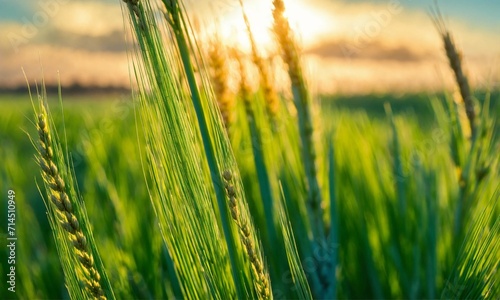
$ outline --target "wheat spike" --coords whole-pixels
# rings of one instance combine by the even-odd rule
[[[461,97],[465,107],[466,114],[468,119],[472,137],[475,137],[476,131],[476,114],[474,102],[468,78],[464,71],[461,52],[458,49],[450,32],[444,23],[443,18],[437,6],[432,16],[433,21],[442,39],[448,60],[451,68],[455,76],[455,79],[460,92]]]
[[[229,202],[231,216],[238,227],[240,239],[246,250],[250,262],[251,262],[254,275],[256,282],[256,288],[258,293],[259,299],[271,299],[269,276],[265,271],[263,261],[259,253],[256,249],[254,239],[251,233],[250,227],[245,217],[239,212],[235,188],[232,182],[233,178],[232,174],[229,170],[225,170],[222,175],[224,181],[224,185]]]
[[[86,289],[94,298],[102,300],[106,298],[100,283],[101,277],[94,264],[94,259],[88,245],[87,240],[74,213],[72,202],[67,193],[65,184],[54,161],[54,152],[52,148],[52,141],[45,108],[41,104],[41,111],[38,116],[37,125],[37,129],[39,137],[39,152],[40,156],[38,160],[42,170],[43,179],[48,188],[48,197],[51,203],[55,206],[59,223],[68,234],[67,236],[74,248],[75,253],[84,273],[86,278],[81,279]]]
[[[248,17],[244,9],[243,2],[244,1],[240,0],[240,5],[242,8],[243,14],[243,18],[245,23],[251,46],[252,54],[252,60],[259,72],[260,76],[260,84],[263,91],[266,104],[266,109],[269,116],[274,126],[278,117],[279,105],[279,100],[275,90],[271,82],[269,71],[265,64],[263,59],[260,54],[252,31]]]

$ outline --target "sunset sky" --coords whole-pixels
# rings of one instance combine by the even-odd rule
[[[320,92],[362,93],[396,91],[419,91],[450,86],[451,78],[437,33],[428,15],[434,1],[400,0],[379,1],[301,0],[287,0],[286,5],[291,24],[297,29],[305,56],[306,69],[313,88]],[[30,80],[40,79],[42,72],[47,81],[55,81],[59,72],[63,86],[76,82],[83,84],[128,86],[130,81],[126,50],[131,48],[125,41],[120,0],[83,1],[55,0],[0,0],[0,86],[16,85],[24,83],[22,66]],[[484,0],[475,1],[459,0],[441,0],[439,5],[466,59],[466,67],[471,79],[476,87],[500,87],[500,1]],[[234,0],[199,1],[191,0],[188,4],[188,11],[196,16],[197,24],[209,33],[214,30],[218,31],[228,44],[248,47],[238,2]],[[245,6],[258,41],[267,54],[275,51],[270,35],[271,17],[271,0],[246,0]]]

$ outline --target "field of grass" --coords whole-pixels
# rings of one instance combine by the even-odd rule
[[[150,2],[125,1],[130,13],[130,25],[138,42],[131,59],[138,88],[130,98],[73,100],[62,95],[62,107],[58,95],[22,96],[0,98],[2,113],[0,120],[0,190],[2,194],[0,237],[1,299],[105,299],[238,299],[427,298],[499,298],[500,224],[500,146],[496,121],[500,113],[500,93],[475,93],[475,120],[471,123],[459,96],[456,103],[449,94],[407,96],[403,100],[391,95],[354,97],[312,97],[303,78],[299,56],[293,47],[281,47],[290,78],[291,96],[278,94],[266,79],[266,72],[254,48],[251,60],[236,54],[231,56],[240,67],[239,94],[229,96],[222,85],[223,65],[214,63],[219,72],[203,72],[202,49],[193,42],[187,17],[176,1],[162,1],[168,17],[162,21],[155,18]],[[274,14],[278,46],[294,44],[293,36],[281,12],[283,1],[276,0]],[[263,78],[259,91],[250,89],[244,70],[254,64]],[[13,255],[7,246],[16,237],[15,263],[7,263]],[[14,286],[10,282],[11,266],[15,267]],[[7,215],[15,201],[15,217]],[[218,53],[206,56],[213,63]]]

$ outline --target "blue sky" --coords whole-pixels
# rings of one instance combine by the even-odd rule
[[[472,25],[477,25],[482,27],[500,31],[500,1],[494,0],[477,0],[473,1],[469,0],[450,0],[446,1],[438,1],[442,12],[451,17],[460,19],[467,22]],[[433,6],[433,1],[428,0],[420,1],[412,0],[414,1],[403,1],[404,4],[410,7],[417,7],[421,9],[426,9]]]
[[[454,18],[459,18],[472,24],[476,24],[482,27],[488,27],[500,30],[500,1],[496,0],[443,0],[438,2],[442,10],[447,15]],[[16,1],[18,0],[0,0],[0,5],[2,8],[0,11],[0,21],[20,21],[23,17],[27,17],[32,13],[38,9],[38,1],[30,0]],[[434,5],[434,0],[401,0],[400,3],[407,7],[425,10]],[[362,0],[344,0],[344,2],[352,3],[356,2],[367,3],[386,3],[392,0],[374,0],[370,1]],[[121,0],[101,0],[95,2],[110,3],[117,3]],[[201,2],[209,0],[190,0],[190,2]],[[49,2],[57,0],[42,0],[42,2]],[[333,2],[341,2],[337,0],[329,0]]]
[[[440,8],[443,13],[452,18],[457,18],[471,24],[486,28],[496,29],[500,31],[500,0],[442,0],[438,2]],[[435,0],[401,0],[400,3],[409,8],[427,11],[429,8],[434,6]],[[362,0],[344,0],[344,2],[351,3],[355,2],[368,3],[386,3],[392,0],[374,0],[370,1]],[[330,0],[334,2],[338,0]]]

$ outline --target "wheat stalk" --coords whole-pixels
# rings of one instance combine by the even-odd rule
[[[435,9],[431,13],[431,17],[438,32],[442,39],[450,67],[454,73],[455,77],[465,109],[466,114],[469,124],[472,143],[469,150],[463,158],[458,155],[460,150],[457,146],[463,135],[463,129],[458,118],[458,112],[452,113],[451,117],[455,126],[454,130],[457,133],[452,135],[454,157],[455,164],[458,169],[459,193],[460,191],[456,214],[455,227],[454,229],[456,237],[459,237],[464,228],[464,222],[468,213],[467,207],[472,201],[467,199],[475,194],[472,189],[475,186],[481,181],[479,177],[475,178],[471,170],[471,166],[477,162],[478,148],[482,142],[480,136],[478,139],[478,125],[480,129],[487,118],[486,108],[482,116],[478,116],[475,107],[474,99],[470,88],[469,81],[463,69],[462,60],[462,56],[456,45],[450,32],[446,26],[439,8],[436,3]],[[456,239],[460,242],[461,238]]]
[[[240,0],[240,5],[242,9],[243,18],[245,23],[251,46],[252,54],[252,60],[259,72],[260,76],[260,84],[264,94],[264,98],[266,103],[266,109],[271,121],[273,125],[273,130],[276,129],[276,120],[278,116],[279,106],[279,100],[275,90],[271,82],[269,71],[265,64],[263,59],[260,54],[249,22],[247,14],[245,12],[242,0]]]
[[[238,241],[238,234],[234,229],[227,203],[225,189],[223,185],[222,170],[229,168],[234,172],[235,177],[239,177],[236,162],[227,135],[223,133],[225,129],[210,86],[205,74],[197,70],[204,70],[202,59],[199,55],[200,49],[192,35],[191,27],[182,2],[175,0],[162,0],[162,6],[165,22],[158,20],[156,13],[149,1],[140,2],[139,7],[140,14],[139,23],[135,18],[131,19],[139,44],[140,52],[138,56],[146,66],[142,73],[147,77],[143,82],[148,84],[152,83],[158,94],[164,98],[164,103],[157,107],[167,110],[162,117],[175,119],[182,123],[187,122],[188,112],[178,108],[185,104],[194,114],[196,123],[192,129],[198,132],[201,144],[200,149],[205,155],[209,174],[215,194],[219,211],[220,223],[227,251],[232,281],[228,281],[229,285],[234,283],[238,299],[248,297],[249,293],[256,295],[253,291],[252,266],[242,272],[242,268],[247,266],[245,259],[244,250]],[[180,68],[185,85],[179,81],[172,84],[171,73],[176,67]],[[192,104],[166,101],[171,93],[181,100],[181,96],[189,96]],[[173,43],[173,47],[165,49],[161,30],[161,26],[169,36],[169,41]],[[245,216],[249,216],[248,208],[244,203],[244,195],[241,191],[238,197],[242,204],[241,208]],[[190,127],[182,128],[175,127],[173,133],[184,136]],[[233,181],[237,191],[243,190],[241,181]],[[193,257],[187,257],[179,260],[180,264]],[[142,23],[149,24],[142,31],[140,27]],[[252,225],[248,222],[248,229],[254,230]],[[154,178],[160,181],[164,184],[163,178]],[[183,270],[181,274],[188,274],[188,270]],[[146,108],[145,113],[154,112]],[[164,121],[156,118],[152,122]],[[224,282],[230,277],[225,276]],[[190,146],[195,144],[185,142]],[[222,281],[221,286],[227,286]],[[144,92],[143,85],[140,92]],[[165,218],[162,223],[168,222]],[[173,138],[179,138],[173,134]],[[160,155],[166,155],[162,151]]]
[[[281,49],[281,53],[283,60],[287,66],[289,75],[291,82],[294,101],[298,114],[299,130],[301,141],[301,149],[308,189],[308,200],[307,205],[310,212],[316,237],[320,241],[324,236],[323,223],[322,202],[320,189],[317,177],[316,154],[313,141],[313,126],[311,114],[311,102],[309,93],[308,93],[293,33],[288,20],[285,16],[285,6],[283,0],[273,0],[273,16],[274,20],[273,29]]]
[[[245,63],[242,56],[242,53],[236,49],[233,48],[231,52],[232,56],[238,64],[238,72],[240,76],[239,85],[239,92],[243,101],[245,109],[247,112],[248,117],[253,116],[251,98],[252,92],[247,75],[247,70],[245,67]]]
[[[37,122],[37,129],[39,137],[39,154],[38,161],[42,170],[43,179],[47,187],[48,197],[56,209],[56,217],[59,221],[60,226],[68,233],[67,238],[73,244],[74,252],[86,277],[81,279],[87,291],[96,299],[106,299],[100,283],[101,277],[95,266],[93,256],[77,217],[74,213],[73,204],[66,191],[66,185],[54,161],[54,154],[49,126],[47,120],[47,113],[42,103]]]
[[[228,82],[229,72],[225,52],[223,49],[222,41],[217,37],[211,43],[208,53],[208,57],[211,70],[212,83],[214,87],[215,96],[216,96],[224,123],[228,132],[233,122],[233,113],[234,101],[229,92]]]
[[[464,71],[461,52],[458,49],[450,32],[444,23],[443,18],[438,8],[436,6],[432,19],[442,39],[449,64],[455,76],[455,79],[459,89],[462,100],[465,106],[466,113],[469,123],[472,140],[476,135],[476,114],[474,101],[471,90],[468,78]]]
[[[313,125],[311,111],[311,100],[304,77],[299,55],[298,48],[291,28],[288,20],[285,16],[285,5],[283,0],[273,0],[273,28],[276,38],[281,49],[281,56],[287,67],[294,99],[294,103],[297,110],[300,140],[301,140],[301,152],[307,183],[308,198],[307,205],[309,216],[313,231],[312,253],[323,253],[328,254],[328,259],[321,261],[314,259],[314,263],[316,268],[316,272],[312,272],[309,281],[313,290],[313,296],[321,298],[327,296],[332,296],[335,290],[335,279],[333,261],[332,255],[325,250],[325,238],[323,216],[322,199],[318,179],[318,172],[316,162],[316,152],[313,141]]]
[[[261,299],[271,299],[269,276],[265,271],[263,261],[259,251],[255,248],[255,240],[252,235],[252,231],[249,225],[249,223],[244,216],[239,210],[237,200],[235,186],[232,184],[233,176],[230,170],[225,170],[222,175],[227,196],[229,200],[229,204],[231,216],[238,227],[240,239],[246,250],[246,252],[251,263],[256,283],[256,289],[260,300]]]

